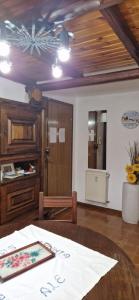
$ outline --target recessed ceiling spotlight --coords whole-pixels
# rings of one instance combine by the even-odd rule
[[[7,57],[10,53],[10,46],[8,42],[3,40],[1,40],[0,43],[0,56],[5,57]]]
[[[62,48],[60,48],[57,50],[58,58],[61,62],[67,62],[70,58],[70,50],[71,52],[70,48],[60,47]]]
[[[62,77],[63,73],[61,66],[60,66],[56,64],[54,65],[52,65],[52,73],[53,77],[58,79],[58,78]]]
[[[10,73],[11,69],[12,63],[5,60],[3,61],[1,61],[0,64],[0,70],[3,74],[7,74]]]

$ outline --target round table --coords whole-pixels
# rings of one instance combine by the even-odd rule
[[[35,221],[31,223],[35,225],[52,232],[61,235],[79,243],[89,248],[97,251],[114,259],[119,260],[115,267],[110,270],[84,298],[86,300],[137,300],[137,291],[136,293],[137,278],[136,278],[134,266],[131,261],[125,253],[113,242],[109,239],[102,235],[92,230],[72,224],[52,221],[47,221],[44,220],[40,221]],[[21,222],[19,223],[7,224],[0,227],[0,237],[6,236],[15,230],[18,230],[30,224]]]

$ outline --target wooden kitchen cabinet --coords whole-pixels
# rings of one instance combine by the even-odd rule
[[[38,206],[40,186],[40,166],[41,144],[41,133],[40,135],[41,127],[40,123],[41,121],[41,109],[37,107],[33,107],[28,104],[5,100],[0,99],[0,169],[1,173],[0,180],[0,224],[2,224],[12,220],[13,219],[23,213]],[[13,165],[16,170],[23,170],[29,169],[28,166],[33,166],[34,170],[34,173],[26,172],[21,176],[13,178],[8,179],[3,176],[3,167],[9,164]]]
[[[30,209],[33,208],[37,207],[38,203],[38,198],[40,186],[40,181],[37,175],[33,177],[20,178],[10,182],[1,185],[0,192],[1,197],[0,198],[0,222],[1,224],[5,223],[9,221]]]
[[[26,153],[24,152],[39,151],[40,149],[40,111],[36,109],[31,107],[29,104],[15,103],[10,104],[6,102],[0,102],[0,152],[2,155],[9,154]]]

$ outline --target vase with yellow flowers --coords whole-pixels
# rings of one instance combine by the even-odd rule
[[[125,169],[127,174],[127,182],[123,182],[122,205],[122,216],[124,221],[128,223],[137,224],[139,220],[139,144],[138,142],[134,142],[133,146],[129,145],[129,149],[128,151],[130,159],[130,164],[126,165]]]
[[[130,164],[126,165],[126,168],[125,169],[127,173],[127,181],[132,184],[139,184],[139,146],[137,142],[134,142],[133,146],[129,145],[129,149],[128,151],[130,159]]]

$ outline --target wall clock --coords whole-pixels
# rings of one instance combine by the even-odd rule
[[[121,121],[123,125],[124,126],[129,129],[131,129],[136,128],[139,124],[139,112],[135,111],[127,111],[129,112],[125,112],[122,116]]]

